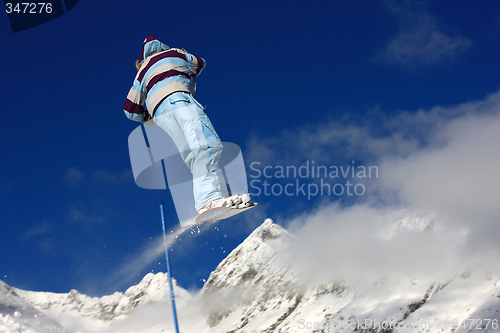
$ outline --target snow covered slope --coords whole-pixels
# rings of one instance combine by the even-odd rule
[[[500,278],[481,272],[466,273],[437,281],[423,277],[408,276],[366,277],[353,281],[328,281],[320,283],[310,281],[302,271],[283,256],[291,246],[297,245],[294,236],[268,219],[222,261],[196,296],[177,286],[175,290],[181,332],[207,333],[295,332],[414,332],[500,332]],[[80,294],[74,290],[67,294],[59,294],[23,291],[0,283],[0,332],[11,333],[80,332],[141,333],[174,332],[166,274],[149,274],[137,285],[130,288],[125,292],[99,298],[93,298]],[[429,229],[429,221],[404,214],[393,222],[395,234],[401,228]]]
[[[0,332],[4,333],[17,332],[23,333],[70,332],[169,332],[162,330],[166,327],[173,327],[173,323],[168,286],[167,275],[162,273],[154,274],[149,273],[140,283],[130,288],[124,293],[117,293],[99,298],[86,296],[74,290],[66,294],[24,291],[10,287],[2,283],[0,287]],[[177,286],[174,279],[174,290],[179,308],[186,308],[193,298],[189,292]]]
[[[29,333],[62,332],[66,332],[58,323],[42,313],[34,307],[31,306],[21,298],[15,289],[10,287],[1,281],[0,282],[0,332],[4,333],[17,332]]]

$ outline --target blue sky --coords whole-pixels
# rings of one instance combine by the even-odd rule
[[[259,187],[267,178],[253,169],[276,171],[278,165],[298,168],[308,162],[328,167],[378,165],[381,177],[357,180],[367,192],[361,196],[295,195],[262,195],[253,197],[261,206],[231,220],[184,231],[173,245],[172,260],[173,275],[184,288],[199,288],[218,263],[267,217],[284,226],[297,225],[297,215],[305,220],[333,203],[339,210],[360,205],[395,207],[437,206],[451,216],[472,216],[479,207],[484,212],[483,235],[496,231],[495,189],[499,178],[493,167],[497,156],[495,130],[481,130],[497,120],[500,79],[500,4],[488,1],[471,2],[375,1],[362,4],[350,1],[217,1],[188,3],[163,1],[105,1],[81,0],[73,10],[49,23],[14,34],[10,30],[6,15],[0,15],[3,112],[1,182],[0,279],[20,289],[66,292],[73,288],[92,295],[109,294],[138,282],[147,272],[165,271],[158,240],[161,230],[158,198],[166,199],[167,229],[177,230],[177,218],[168,192],[139,189],[133,182],[126,138],[138,125],[126,119],[121,109],[136,72],[134,65],[145,37],[152,33],[169,46],[182,48],[207,60],[207,67],[198,79],[197,100],[207,107],[206,111],[223,141],[234,142],[242,147],[249,177]],[[298,179],[281,179],[275,174],[267,180],[278,190]],[[471,178],[473,192],[456,191],[454,178],[465,186]],[[453,154],[454,150],[468,145],[472,145],[466,154]],[[470,140],[463,143],[457,133],[470,133]],[[475,192],[485,196],[483,200],[471,201]],[[469,202],[471,210],[457,211],[455,207],[469,207],[462,202]],[[462,170],[463,161],[479,161]],[[322,179],[299,179],[313,185]],[[441,184],[442,176],[458,175]],[[419,188],[419,184],[429,184],[425,191]]]

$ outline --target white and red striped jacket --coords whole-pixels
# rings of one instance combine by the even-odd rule
[[[152,118],[157,108],[164,99],[174,92],[182,91],[194,94],[196,88],[196,84],[194,78],[198,76],[205,67],[206,63],[202,58],[193,55],[182,49],[170,48],[157,40],[156,36],[148,36],[143,44],[143,50],[139,59],[142,64],[136,76],[132,87],[129,92],[125,103],[123,109],[126,115],[129,119],[142,122]],[[147,112],[144,107],[145,103]]]

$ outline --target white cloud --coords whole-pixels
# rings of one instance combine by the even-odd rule
[[[87,205],[82,202],[78,202],[72,204],[69,210],[68,215],[69,221],[79,223],[83,225],[95,224],[99,224],[103,223],[107,219],[101,214],[96,214],[95,212],[91,212]]]
[[[260,136],[253,136],[247,144],[248,151],[245,151],[245,163],[259,162],[263,165],[302,165],[306,160],[315,161],[319,164],[329,164],[333,162],[349,163],[353,159],[357,161],[378,163],[391,157],[398,157],[405,158],[429,146],[436,148],[449,143],[443,133],[457,131],[450,128],[450,124],[458,120],[467,124],[468,119],[476,117],[485,117],[497,114],[500,103],[500,91],[483,99],[447,107],[438,106],[428,110],[422,109],[415,111],[403,111],[389,116],[382,110],[375,108],[362,117],[357,118],[346,116],[344,120],[332,119],[323,119],[317,124],[304,124],[299,127],[286,130],[268,137]]]
[[[385,175],[380,177],[383,185],[394,191],[398,192],[402,201],[413,207],[426,207],[430,209],[446,212],[448,216],[458,223],[462,223],[472,229],[475,234],[485,228],[495,228],[500,235],[500,207],[499,203],[500,176],[498,170],[500,163],[500,113],[463,117],[452,121],[436,135],[430,146],[418,151],[406,158],[387,159],[382,162],[380,168]],[[475,239],[479,242],[490,245],[497,242],[496,235],[487,236],[482,239]]]
[[[396,36],[389,41],[385,48],[377,54],[376,59],[389,62],[393,62],[412,67],[418,65],[428,65],[440,63],[453,59],[460,54],[468,50],[472,44],[471,40],[457,33],[449,33],[447,28],[440,24],[436,18],[432,16],[420,2],[405,1],[397,3],[394,1],[386,1],[386,6],[389,10],[399,21],[399,31]]]
[[[31,243],[35,243],[44,254],[55,254],[55,245],[56,243],[54,239],[51,235],[53,234],[56,227],[55,223],[46,222],[42,222],[37,225],[33,228],[27,231],[22,237],[22,241],[27,241]]]
[[[42,222],[37,225],[33,228],[29,230],[24,234],[24,238],[28,238],[35,237],[41,235],[52,234],[55,226],[53,223],[47,222]]]
[[[96,169],[91,175],[94,180],[100,183],[105,184],[114,184],[119,185],[129,183],[133,181],[133,175],[131,169],[126,169],[120,172],[112,172],[100,169]]]
[[[102,169],[98,169],[92,172],[86,172],[82,170],[79,167],[75,166],[68,169],[63,177],[63,181],[67,186],[74,187],[87,183],[95,183],[107,185],[121,185],[126,184],[133,181],[133,175],[131,169],[126,169],[122,171],[107,171]]]
[[[270,138],[254,139],[255,150],[247,155],[259,159],[261,146],[268,153],[270,166],[285,162],[289,165],[302,165],[305,159],[315,159],[327,164],[340,158],[370,161],[379,166],[380,176],[369,183],[365,197],[348,207],[335,203],[325,203],[311,213],[307,213],[288,222],[291,230],[299,237],[290,254],[293,260],[312,276],[331,278],[338,277],[346,278],[364,275],[404,274],[445,276],[480,267],[499,272],[498,259],[500,252],[500,207],[499,203],[500,176],[498,170],[500,163],[500,91],[482,100],[449,107],[440,107],[412,112],[403,112],[389,119],[377,114],[369,120],[377,119],[376,123],[363,122],[344,124],[335,121],[284,133]],[[414,219],[402,219],[399,212],[403,209]]]
[[[77,186],[84,180],[85,176],[84,172],[77,167],[75,166],[68,169],[63,177],[63,180],[66,185],[72,187]]]
[[[298,267],[305,275],[306,279],[316,279],[322,282],[338,279],[358,279],[366,277],[374,278],[393,275],[430,276],[439,278],[446,277],[456,273],[455,269],[465,269],[470,262],[471,257],[464,258],[462,239],[467,231],[454,225],[449,225],[442,220],[434,226],[437,220],[432,213],[420,213],[423,217],[418,220],[419,214],[403,210],[399,211],[392,211],[388,208],[376,208],[365,205],[359,205],[343,208],[336,204],[330,204],[320,208],[314,213],[299,217],[291,221],[289,228],[297,236],[296,241],[287,253],[289,261]]]

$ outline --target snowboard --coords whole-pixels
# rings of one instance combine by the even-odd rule
[[[197,217],[195,222],[200,223],[216,221],[225,219],[248,210],[258,205],[258,203],[250,203],[242,208],[230,207],[219,207],[210,209],[204,212]]]

